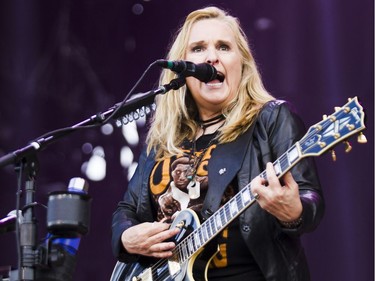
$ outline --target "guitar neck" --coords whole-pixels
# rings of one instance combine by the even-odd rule
[[[186,261],[196,253],[211,240],[221,231],[227,226],[245,210],[256,201],[251,191],[251,186],[250,183],[243,188],[232,198],[218,210],[182,241],[175,247],[175,256],[178,257],[179,262],[182,263]],[[289,170],[302,158],[299,152],[299,143],[297,142],[286,152],[277,159],[273,164],[276,174],[279,178]],[[266,171],[264,170],[260,175],[261,178],[267,179]]]
[[[299,142],[297,142],[292,146],[276,160],[273,164],[274,169],[277,176],[279,178],[281,177],[288,171],[301,159],[302,159],[299,146]],[[268,179],[267,178],[266,170],[265,169],[259,176],[264,179]]]

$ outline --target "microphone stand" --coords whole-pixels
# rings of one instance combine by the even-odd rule
[[[88,126],[95,126],[102,125],[109,121],[109,119],[117,119],[142,107],[153,103],[154,99],[157,94],[164,94],[172,89],[176,90],[185,84],[185,78],[181,76],[173,80],[169,83],[158,87],[157,89],[146,92],[133,95],[129,100],[118,103],[113,106],[106,111],[101,113],[98,113],[83,121],[65,129],[53,131],[44,135],[40,138],[31,142],[31,143],[4,156],[0,157],[0,167],[6,166],[12,163],[19,163],[21,160],[39,150],[43,150],[46,146],[60,138],[81,128],[84,128]]]
[[[129,99],[116,104],[103,113],[98,113],[81,122],[69,127],[48,133],[27,145],[8,154],[0,157],[0,167],[15,163],[15,170],[19,172],[21,178],[23,169],[25,169],[27,179],[25,185],[25,206],[23,209],[24,220],[20,225],[19,232],[20,242],[21,254],[18,272],[18,276],[16,280],[22,280],[27,281],[35,279],[35,266],[40,264],[40,260],[43,259],[37,249],[37,225],[34,213],[35,200],[35,180],[39,167],[36,155],[39,150],[45,149],[48,145],[69,134],[79,129],[94,127],[105,124],[112,119],[117,119],[142,107],[152,104],[157,94],[164,94],[172,89],[176,90],[185,85],[185,78],[181,75],[169,83],[158,87],[157,89],[134,95]]]

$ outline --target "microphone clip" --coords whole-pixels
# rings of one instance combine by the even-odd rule
[[[177,78],[171,80],[169,83],[162,86],[163,90],[163,93],[165,93],[171,90],[177,90],[186,84],[186,79],[184,75],[179,74]]]

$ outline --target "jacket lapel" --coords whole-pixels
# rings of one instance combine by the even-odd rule
[[[219,208],[222,196],[226,188],[234,178],[241,167],[248,147],[251,142],[255,121],[252,126],[234,142],[218,145],[216,149],[213,152],[208,167],[208,176],[209,186],[204,203],[201,213],[203,219],[207,219],[211,215]]]

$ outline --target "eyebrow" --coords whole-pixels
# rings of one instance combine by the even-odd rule
[[[194,41],[190,43],[188,43],[188,46],[197,45],[206,44],[206,41],[205,40],[201,40],[199,41]],[[229,40],[223,40],[221,39],[216,42],[220,44],[224,43],[228,45],[232,45],[233,43]]]
[[[197,45],[205,43],[205,41],[203,40],[199,41],[188,42],[188,46],[195,45]]]

